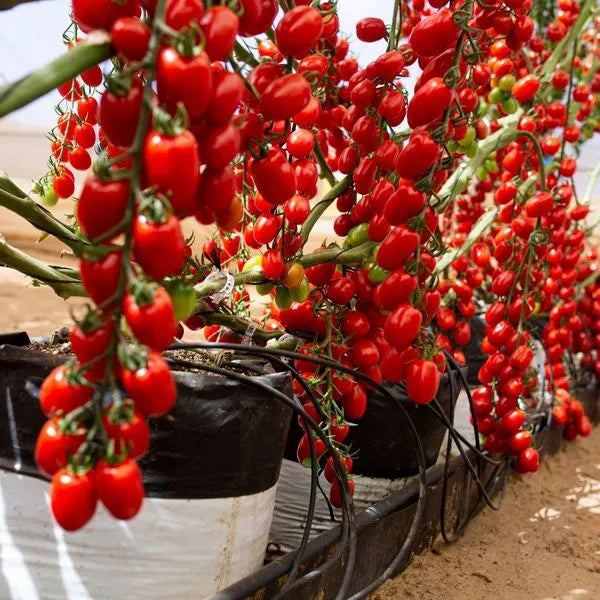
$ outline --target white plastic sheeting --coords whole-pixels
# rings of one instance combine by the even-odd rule
[[[0,600],[151,600],[158,599],[201,600],[261,567],[267,543],[275,499],[275,486],[261,493],[233,498],[183,500],[146,498],[140,514],[130,522],[115,521],[99,504],[96,514],[86,527],[75,533],[63,532],[53,521],[49,511],[48,483],[34,478],[0,470]]]
[[[295,462],[284,459],[277,488],[277,497],[270,535],[271,542],[276,545],[277,549],[286,552],[294,550],[300,545],[306,520],[310,494],[310,470]],[[355,486],[354,501],[356,512],[364,510],[389,495],[400,490],[413,481],[414,477],[393,479],[371,478],[357,475],[353,475]],[[336,521],[331,521],[329,509],[321,491],[317,490],[314,518],[311,530],[311,539],[336,525]],[[321,487],[327,492],[331,485],[321,476]],[[334,510],[337,522],[341,521],[342,515],[340,510]]]

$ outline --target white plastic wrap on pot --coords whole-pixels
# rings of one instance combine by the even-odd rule
[[[48,482],[0,469],[0,551],[2,572],[0,576],[0,599],[6,600],[163,600],[167,598],[200,600],[209,596],[257,570],[263,562],[275,497],[275,486],[261,493],[232,498],[182,499],[146,498],[140,515],[128,522],[115,521],[100,504],[91,522],[79,532],[69,533],[54,524],[49,512]]]
[[[168,415],[151,419],[152,444],[148,453],[140,460],[147,497],[140,513],[130,522],[115,521],[100,505],[92,521],[76,533],[66,533],[54,524],[48,505],[49,482],[40,479],[34,460],[35,440],[45,420],[35,393],[46,374],[65,358],[3,343],[0,337],[0,600],[200,600],[252,573],[263,564],[275,498],[275,491],[292,411],[287,405],[276,400],[269,390],[239,383],[233,379],[179,371],[174,373],[178,388],[178,402]],[[288,373],[267,373],[255,379],[291,397],[291,379]]]
[[[292,551],[298,547],[302,538],[309,503],[311,471],[296,462],[284,459],[277,488],[275,508],[269,538],[271,543],[283,552]],[[372,478],[353,475],[355,486],[354,500],[356,511],[363,510],[387,496],[405,487],[413,478],[392,479]],[[336,525],[335,521],[331,521],[329,509],[321,492],[317,489],[315,510],[311,532],[311,539]],[[320,480],[322,489],[328,492],[330,485],[322,476]],[[341,522],[341,510],[335,510],[336,522]]]

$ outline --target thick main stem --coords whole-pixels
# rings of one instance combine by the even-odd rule
[[[87,243],[76,235],[72,229],[54,217],[51,213],[35,202],[8,178],[4,172],[0,171],[0,205],[22,217],[38,229],[55,237],[76,252],[80,251]]]
[[[88,69],[110,57],[113,51],[107,34],[103,32],[96,32],[84,42],[76,46],[66,54],[60,57],[20,80],[0,87],[0,118],[26,105],[58,87]]]

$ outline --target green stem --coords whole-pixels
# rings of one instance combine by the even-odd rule
[[[479,167],[491,153],[509,144],[521,133],[515,128],[523,113],[523,108],[500,120],[502,127],[497,131],[489,136],[479,144],[477,152],[472,158],[456,169],[452,175],[444,184],[438,193],[439,201],[433,208],[439,213],[443,212],[456,196],[465,190]]]
[[[498,212],[496,209],[492,209],[482,215],[474,225],[464,242],[455,252],[446,254],[438,263],[433,272],[433,277],[440,274],[454,261],[467,253],[476,242],[494,222]]]
[[[518,136],[523,136],[528,138],[532,143],[538,157],[540,180],[541,189],[544,191],[547,191],[546,179],[544,161],[544,157],[539,143],[535,135],[528,131],[524,131],[520,130],[516,132]]]
[[[258,66],[259,62],[254,55],[241,45],[239,41],[237,41],[234,48],[234,54],[237,60],[239,60],[248,65],[254,67]]]
[[[346,176],[335,184],[313,208],[302,228],[301,235],[304,244],[306,243],[313,227],[333,201],[349,188],[352,182],[352,178],[350,176]]]
[[[13,183],[4,172],[0,171],[0,205],[24,218],[35,227],[40,230],[54,236],[76,252],[80,252],[87,243],[81,239],[66,225],[57,219],[47,210],[35,202]]]
[[[398,29],[398,16],[401,9],[401,4],[400,0],[394,0],[394,4],[392,22],[389,37],[389,43],[388,41],[387,51],[396,50],[401,32]]]
[[[112,53],[112,47],[105,34],[96,33],[85,42],[79,44],[67,53],[20,80],[0,87],[0,118],[26,105],[56,88],[86,70],[110,57]]]
[[[75,296],[85,297],[86,294],[81,283],[73,279],[62,272],[34,258],[20,250],[10,245],[0,236],[0,266],[8,267],[18,271],[23,274],[32,278],[36,281],[50,286],[56,294],[63,298],[67,298]]]
[[[371,255],[376,244],[375,242],[366,242],[356,247],[349,249],[343,249],[337,246],[328,249],[323,251],[305,255],[299,258],[298,261],[302,266],[307,267],[325,263],[344,264],[360,264]]]
[[[331,170],[328,165],[324,156],[319,142],[316,139],[313,151],[319,165],[321,173],[321,177],[326,179],[333,188],[337,183],[335,178]]]
[[[597,268],[594,272],[583,281],[576,284],[576,287],[581,290],[585,289],[593,284],[600,276],[600,268]]]
[[[248,330],[248,328],[253,322],[247,319],[242,318],[235,315],[226,314],[210,310],[205,303],[201,303],[200,307],[197,314],[200,314],[208,325],[217,325],[224,326],[238,333],[243,334]],[[270,340],[280,338],[283,332],[268,330],[258,327],[254,331],[252,341],[257,341],[264,344]]]
[[[580,7],[580,12],[577,20],[571,28],[568,34],[559,42],[545,62],[541,70],[541,76],[550,76],[553,72],[556,66],[565,56],[565,48],[572,44],[574,39],[579,37],[582,30],[591,16],[592,12],[596,5],[597,0],[586,0],[584,4]]]
[[[596,181],[600,175],[600,161],[594,169],[590,175],[584,194],[582,201],[582,204],[589,204],[592,198],[593,192],[595,185]]]

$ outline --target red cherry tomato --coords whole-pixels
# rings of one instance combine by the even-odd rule
[[[170,411],[174,407],[176,396],[176,390],[172,375],[167,364],[159,353],[150,351],[145,365],[135,370],[129,370],[123,366],[121,377],[125,389],[134,402],[137,410],[147,417],[158,416]]]
[[[96,488],[98,498],[115,518],[125,520],[133,518],[139,511],[142,505],[144,496],[144,488],[140,468],[134,460],[128,458],[117,464],[110,464],[101,459],[96,466]]]
[[[409,363],[406,370],[406,380],[407,392],[410,399],[417,404],[425,404],[431,402],[435,397],[438,392],[441,376],[435,361],[419,359]]]
[[[123,302],[123,313],[135,337],[142,343],[157,351],[162,351],[172,344],[177,327],[174,315],[172,302],[170,296],[163,287],[158,286],[153,290],[143,291],[137,300],[133,293],[127,293]]]
[[[96,509],[97,499],[95,488],[94,474],[91,470],[84,474],[74,475],[66,469],[62,469],[54,474],[50,488],[50,507],[55,519],[62,528],[68,531],[75,531],[84,526],[92,517]]]

